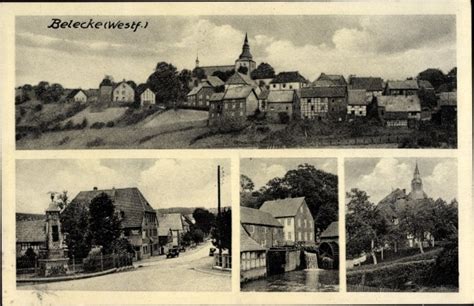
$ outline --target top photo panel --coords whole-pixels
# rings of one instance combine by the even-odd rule
[[[456,15],[266,15],[220,16],[17,16],[15,32],[15,108],[16,146],[17,150],[66,149],[209,149],[232,148],[259,149],[306,148],[457,148],[457,96]]]

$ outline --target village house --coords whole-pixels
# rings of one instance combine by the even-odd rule
[[[273,79],[270,83],[270,90],[293,90],[300,89],[307,86],[308,81],[297,71],[290,71],[288,72],[281,72],[273,78]]]
[[[443,92],[438,94],[438,104],[440,119],[442,124],[454,124],[457,120],[457,92],[455,91],[453,92]]]
[[[367,115],[369,106],[372,102],[372,96],[368,97],[365,89],[348,89],[347,108],[347,115],[352,118],[357,117],[366,117]]]
[[[85,92],[81,89],[74,89],[69,92],[70,93],[66,96],[65,100],[68,104],[68,102],[82,103],[86,103],[88,98]]]
[[[173,234],[171,230],[172,229],[167,229],[162,227],[158,227],[159,250],[159,254],[162,255],[167,253],[170,248],[172,248]]]
[[[282,245],[284,240],[283,233],[283,225],[278,222],[270,213],[261,210],[244,207],[240,207],[240,220],[243,227],[251,238],[264,248],[269,248]]]
[[[180,246],[182,242],[181,240],[184,233],[183,222],[181,213],[176,213],[162,214],[158,213],[158,226],[162,231],[164,233],[171,230],[171,246]]]
[[[138,260],[159,254],[158,235],[158,222],[156,214],[154,210],[138,188],[116,188],[99,190],[96,186],[92,190],[79,192],[77,196],[70,203],[77,203],[88,206],[94,198],[103,193],[109,196],[113,202],[115,209],[121,220],[121,225],[124,237],[128,239],[135,252],[135,258]]]
[[[295,117],[300,116],[299,111],[299,105],[296,93],[294,90],[269,90],[266,98],[262,105],[262,107],[266,113],[267,118],[273,121],[277,122],[286,123],[281,121],[293,119]],[[282,114],[286,114],[286,119],[282,119]]]
[[[133,87],[128,83],[124,79],[123,81],[117,84],[113,90],[113,103],[117,105],[117,104],[132,103],[135,99],[135,91]]]
[[[308,87],[300,89],[300,98],[301,118],[304,119],[329,120],[341,121],[345,119],[347,111],[347,91],[345,86],[333,86],[329,87]]]
[[[209,105],[209,102],[210,98],[215,91],[214,89],[209,83],[205,82],[201,82],[198,86],[194,87],[187,95],[187,99],[186,104],[188,106],[201,108],[206,110]]]
[[[254,279],[265,277],[267,273],[266,253],[267,249],[263,247],[250,237],[249,233],[245,229],[241,224],[240,233],[240,281],[243,282]]]
[[[233,86],[226,89],[221,93],[215,93],[210,97],[209,114],[209,124],[212,125],[219,119],[224,117],[245,119],[247,116],[254,115],[259,105],[258,97],[253,87],[251,86]]]
[[[16,221],[16,257],[24,256],[28,249],[33,250],[36,255],[39,255],[41,249],[46,248],[46,216],[42,220],[26,220]]]
[[[314,235],[315,230],[313,217],[307,205],[304,197],[299,197],[297,198],[289,198],[263,202],[265,203],[259,209],[269,213],[283,225],[284,237],[286,243],[295,244],[293,243],[312,244],[316,241]]]
[[[417,94],[419,89],[418,84],[416,80],[406,80],[402,81],[388,81],[385,90],[385,95],[390,95],[394,96],[399,95],[407,96],[411,95],[415,95]]]
[[[146,107],[157,104],[156,103],[156,96],[154,92],[153,92],[148,84],[141,84],[137,87],[136,92],[137,99],[140,103],[140,107]]]
[[[389,127],[416,127],[421,117],[421,106],[420,99],[415,95],[405,96],[397,95],[395,96],[380,96],[376,98],[377,104],[378,115],[383,124]]]
[[[419,89],[422,90],[427,91],[425,92],[430,92],[434,93],[435,91],[435,89],[429,81],[425,80],[417,80]]]
[[[318,87],[342,86],[347,86],[347,83],[343,75],[330,75],[323,73],[321,73],[319,77],[314,81],[312,82],[311,86]]]
[[[376,97],[382,95],[384,90],[384,83],[381,77],[359,77],[351,75],[349,78],[349,83],[348,85],[349,89],[358,90],[365,90],[366,94],[368,98]]]

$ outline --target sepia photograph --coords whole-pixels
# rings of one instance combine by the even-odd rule
[[[240,195],[240,277],[241,291],[317,292],[339,292],[339,253],[337,160],[333,158],[296,158],[266,159],[250,158],[241,160]]]
[[[79,159],[45,160],[18,160],[16,187],[17,192],[16,215],[16,281],[18,290],[147,291],[231,291],[231,256],[232,225],[230,185],[230,159]]]
[[[457,160],[452,158],[355,158],[345,160],[346,214],[346,246],[347,290],[359,292],[454,292],[459,291],[458,224],[458,195]]]
[[[16,148],[20,150],[43,149],[95,149],[306,148],[334,147],[365,148],[457,148],[457,102],[456,15],[259,15],[151,16],[72,16],[17,16],[15,20],[15,108]]]

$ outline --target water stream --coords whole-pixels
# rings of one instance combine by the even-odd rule
[[[305,251],[304,250],[304,254],[306,263],[306,269],[304,270],[319,270],[318,263],[318,258],[316,253],[312,253]]]

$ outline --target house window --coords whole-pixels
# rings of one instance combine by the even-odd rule
[[[314,111],[315,110],[315,106],[313,105],[311,105],[311,111]]]
[[[292,240],[292,232],[287,232],[287,236],[288,236],[287,240]]]
[[[307,234],[305,231],[303,234],[304,241],[307,241]]]
[[[298,241],[302,241],[302,233],[300,230],[298,233]]]
[[[276,86],[277,85],[273,84],[273,88],[276,88]]]
[[[293,86],[291,85],[288,87],[291,89],[293,89]]]
[[[311,231],[309,234],[309,240],[312,241],[313,239],[313,234]]]
[[[307,221],[308,220],[304,219],[304,228],[308,227],[307,226]]]
[[[286,88],[286,84],[283,84],[283,88]]]
[[[291,223],[291,218],[288,218],[287,221],[287,225],[289,225],[290,227]]]
[[[240,111],[240,116],[243,116],[243,111]]]
[[[301,220],[299,217],[298,222],[298,227],[301,227]]]

